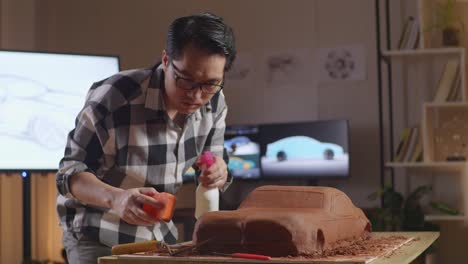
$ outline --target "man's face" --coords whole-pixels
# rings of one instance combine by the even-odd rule
[[[213,94],[207,93],[215,91],[217,86],[222,85],[224,76],[224,70],[226,59],[224,56],[216,54],[208,54],[204,51],[190,45],[184,48],[181,58],[174,60],[167,55],[163,50],[162,62],[165,76],[165,101],[168,112],[174,112],[186,114],[192,113],[196,111],[210,100]],[[200,88],[202,86],[205,88]]]

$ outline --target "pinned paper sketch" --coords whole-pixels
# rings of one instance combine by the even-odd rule
[[[326,48],[318,49],[316,55],[317,68],[319,77],[322,82],[334,81],[357,80],[366,80],[366,70],[364,50],[363,46],[346,46],[348,47]]]
[[[238,110],[229,113],[228,118],[229,122],[239,123],[248,122],[250,118],[253,118],[251,109],[244,106],[249,105],[254,105],[257,99],[256,92],[257,85],[256,84],[256,76],[258,79],[258,69],[255,68],[254,57],[251,52],[240,51],[238,52],[231,68],[226,72],[223,92],[228,99],[230,108]]]
[[[226,71],[226,79],[230,81],[244,81],[248,79],[252,74],[253,70],[253,59],[251,54],[249,53],[245,53],[239,52],[237,55],[235,60],[231,68],[227,73]]]
[[[290,50],[267,54],[265,58],[266,74],[266,82],[269,87],[277,87],[287,85],[292,85],[306,82],[306,81],[310,75],[310,72],[308,72],[306,67],[310,53],[305,50],[299,50]]]

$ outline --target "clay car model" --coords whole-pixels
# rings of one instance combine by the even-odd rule
[[[328,187],[298,186],[263,186],[252,191],[236,210],[228,211],[208,212],[197,221],[193,235],[193,241],[197,243],[209,240],[200,246],[199,251],[203,253],[216,252],[230,253],[235,252],[245,252],[277,256],[315,255],[320,254],[326,249],[331,249],[339,241],[346,241],[365,238],[371,233],[371,223],[361,210],[353,205],[352,201],[342,192],[336,189]]]

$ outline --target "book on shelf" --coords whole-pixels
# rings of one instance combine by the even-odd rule
[[[414,22],[414,18],[410,16],[405,21],[400,37],[398,44],[398,49],[403,49],[406,45],[407,41],[409,37],[413,22]]]
[[[422,160],[422,145],[421,128],[417,126],[415,127],[408,127],[403,129],[400,139],[393,161],[396,162],[416,162]]]
[[[406,44],[405,49],[416,49],[418,45],[419,35],[419,24],[417,20],[413,19],[413,21],[410,34],[408,40]]]
[[[398,49],[404,50],[407,49],[413,49],[417,48],[420,35],[419,28],[419,24],[417,20],[413,17],[409,15],[405,21],[399,40],[398,45]]]
[[[407,142],[407,140],[410,130],[409,128],[404,128],[402,132],[398,146],[393,159],[394,162],[399,162],[401,158],[400,158],[402,155],[402,151],[404,147],[404,146]]]
[[[421,162],[423,158],[423,145],[422,132],[422,128],[421,124],[418,128],[416,143],[414,150],[411,155],[408,161],[411,162]]]
[[[407,162],[411,161],[412,156],[415,151],[415,149],[419,136],[419,131],[418,127],[412,127],[411,130],[410,136],[408,139],[408,147],[402,158],[402,162]]]
[[[461,76],[460,69],[458,66],[458,69],[456,73],[455,78],[453,82],[449,93],[447,99],[447,101],[452,101],[450,102],[457,101],[461,101]]]
[[[402,134],[399,145],[401,145],[401,147],[397,148],[397,151],[394,158],[394,162],[404,162],[408,152],[408,150],[410,146],[412,137],[414,132],[412,128],[404,128]]]
[[[457,73],[459,70],[459,59],[449,59],[445,65],[442,75],[440,79],[436,90],[436,94],[434,98],[434,102],[438,103],[445,102],[448,100],[452,89],[455,89],[455,95],[459,89],[459,85],[457,85]]]

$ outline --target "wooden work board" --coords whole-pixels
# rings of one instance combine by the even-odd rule
[[[388,248],[384,248],[380,253],[376,254],[344,255],[313,259],[309,258],[273,258],[267,261],[242,259],[226,257],[212,256],[186,256],[174,257],[155,255],[141,255],[137,254],[116,256],[111,256],[99,258],[99,264],[170,264],[211,264],[220,263],[224,264],[229,263],[263,263],[267,262],[272,263],[309,264],[317,264],[321,263],[326,264],[336,263],[343,264],[383,264],[396,263],[400,264],[409,263],[423,253],[439,236],[439,232],[374,232],[371,239],[375,239],[398,236],[406,237],[408,239],[402,239],[399,243]]]

